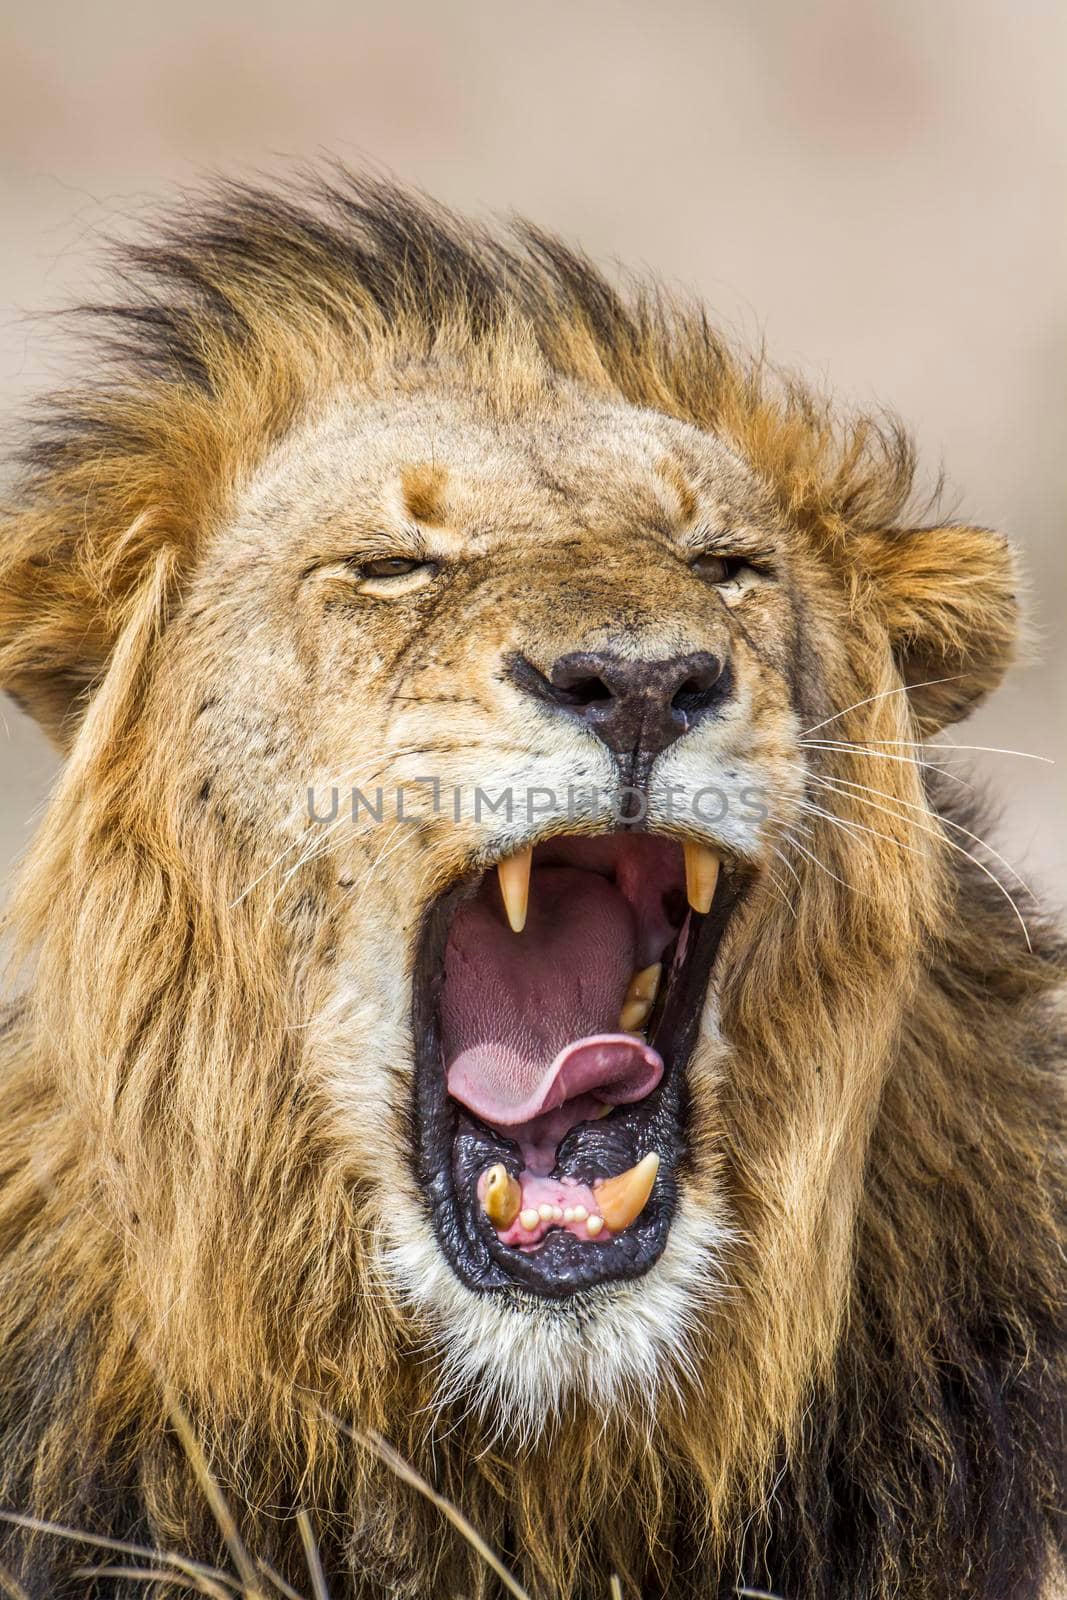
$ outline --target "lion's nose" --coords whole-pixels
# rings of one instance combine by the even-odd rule
[[[730,675],[721,658],[704,651],[655,660],[633,660],[605,652],[574,652],[558,658],[546,677],[524,660],[515,664],[513,675],[522,687],[576,714],[614,752],[648,762],[688,731],[699,718],[717,706],[728,692]]]

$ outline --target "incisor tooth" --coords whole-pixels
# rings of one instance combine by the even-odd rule
[[[652,1008],[652,1001],[640,999],[627,999],[623,1005],[619,1020],[619,1029],[624,1032],[634,1032],[639,1030],[646,1020]]]
[[[627,1000],[641,1000],[653,1003],[657,995],[662,973],[662,963],[655,963],[645,968],[636,970],[633,975],[626,996]]]
[[[521,933],[526,923],[532,854],[532,849],[528,847],[499,862],[497,868],[502,899],[511,929],[516,933]]]
[[[714,895],[720,864],[719,859],[711,849],[697,841],[685,841],[684,848],[687,894],[688,901],[693,910],[705,915],[710,909]]]
[[[509,1228],[519,1214],[521,1207],[521,1189],[519,1184],[508,1172],[502,1162],[489,1169],[486,1175],[482,1202],[485,1213],[496,1228],[502,1230]]]
[[[648,1200],[658,1171],[659,1157],[656,1152],[651,1152],[629,1170],[595,1185],[594,1190],[600,1211],[611,1232],[620,1232],[632,1223],[640,1214]]]
[[[598,1215],[594,1214],[590,1216],[586,1222],[586,1228],[587,1232],[590,1236],[595,1237],[601,1232],[604,1224],[603,1218]]]
[[[519,1218],[522,1228],[527,1231],[532,1231],[538,1226],[539,1220],[539,1215],[536,1209],[531,1208],[522,1211]]]

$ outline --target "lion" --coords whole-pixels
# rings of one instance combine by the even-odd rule
[[[225,1500],[254,1593],[258,1560],[303,1593],[308,1520],[333,1597],[494,1595],[499,1578],[374,1442],[377,1435],[463,1513],[532,1596],[722,1597],[751,1587],[795,1600],[1024,1600],[1051,1593],[1062,1571],[1064,948],[1048,918],[986,847],[970,792],[943,770],[935,739],[995,688],[1017,648],[1018,578],[1006,539],[915,505],[913,446],[892,418],[851,416],[716,334],[701,307],[636,280],[616,288],[583,256],[525,223],[494,232],[383,180],[336,170],[279,185],[206,187],[121,255],[118,299],[88,309],[87,379],[47,402],[31,426],[0,534],[0,683],[58,742],[66,763],[19,875],[6,921],[20,976],[0,1042],[0,1498],[5,1572],[30,1598],[143,1594],[150,1576],[86,1577],[91,1551],[40,1522],[159,1551],[159,1593],[198,1586],[185,1559],[233,1570],[211,1503]]]

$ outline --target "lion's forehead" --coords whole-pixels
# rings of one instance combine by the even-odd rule
[[[254,538],[268,528],[275,548],[279,537],[299,540],[343,521],[425,522],[488,549],[499,539],[574,528],[615,532],[623,525],[681,528],[698,520],[712,531],[766,518],[765,496],[754,475],[725,441],[660,413],[565,390],[517,413],[472,404],[469,396],[443,392],[396,396],[372,402],[361,396],[337,398],[286,436],[260,468],[242,495],[233,525]]]

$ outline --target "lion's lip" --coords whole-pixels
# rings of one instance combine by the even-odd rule
[[[429,908],[418,949],[414,982],[416,1164],[441,1249],[465,1283],[480,1290],[520,1286],[553,1296],[646,1271],[663,1249],[674,1211],[677,1167],[684,1153],[685,1070],[718,944],[736,894],[724,872],[709,916],[698,916],[686,906],[686,862],[681,844],[658,836],[610,835],[552,840],[534,850],[529,937],[511,932],[494,872],[454,886]],[[615,1211],[618,1232],[573,1217],[605,1183],[644,1162],[653,1175],[636,1214]],[[486,1216],[486,1173],[502,1170],[504,1191],[542,1199],[537,1223],[523,1232],[518,1215]],[[658,965],[665,971],[655,1002],[646,1003],[648,1039],[618,1027],[619,1013],[636,991],[648,995]],[[638,967],[650,953],[661,960]]]

